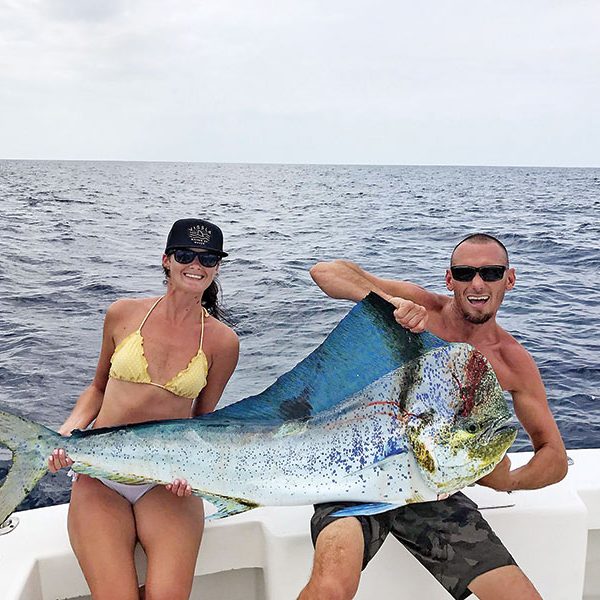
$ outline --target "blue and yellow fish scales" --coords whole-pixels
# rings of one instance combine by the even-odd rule
[[[13,450],[13,465],[0,492],[0,522],[5,520],[46,471],[46,458],[52,449],[62,445],[74,461],[73,471],[129,483],[168,483],[177,478],[186,478],[196,494],[214,504],[219,511],[212,517],[223,517],[263,505],[297,505],[339,500],[363,502],[338,514],[369,514],[412,502],[433,500],[469,485],[491,471],[514,441],[516,430],[504,424],[512,417],[492,368],[481,354],[467,344],[450,344],[427,333],[415,335],[395,324],[392,306],[373,294],[355,306],[313,353],[260,394],[198,418],[155,422],[78,432],[66,438],[30,421],[0,411],[0,442]]]

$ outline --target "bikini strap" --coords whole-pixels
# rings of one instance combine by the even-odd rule
[[[202,350],[203,345],[204,325],[204,320],[206,315],[206,317],[210,316],[207,309],[204,307],[202,307],[201,318],[201,334],[200,345],[199,350]]]
[[[138,332],[140,331],[153,310],[154,310],[157,305],[164,297],[165,296],[161,296],[153,305],[147,313],[143,320],[139,326],[138,328]]]

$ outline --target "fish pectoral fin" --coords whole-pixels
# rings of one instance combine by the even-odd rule
[[[273,435],[274,438],[280,438],[292,435],[299,435],[303,433],[307,430],[308,426],[307,422],[303,421],[298,421],[296,420],[283,423],[277,430]]]
[[[218,511],[206,517],[205,520],[215,520],[227,517],[244,512],[259,507],[260,505],[245,499],[219,495],[202,490],[193,489],[193,494],[202,498],[214,505]]]
[[[347,477],[351,477],[355,475],[372,469],[376,467],[380,468],[384,470],[393,464],[399,455],[407,453],[405,449],[394,453],[367,465],[349,473],[348,473]]]
[[[377,514],[397,508],[403,505],[388,503],[364,503],[362,504],[358,504],[341,509],[334,512],[329,516],[336,517],[364,516]]]

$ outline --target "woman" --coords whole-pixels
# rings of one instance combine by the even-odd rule
[[[167,292],[162,298],[122,299],[111,305],[106,314],[101,352],[94,380],[79,398],[74,409],[59,431],[66,436],[74,429],[84,429],[94,420],[94,428],[156,420],[191,417],[213,411],[237,363],[239,346],[236,334],[218,318],[221,314],[217,301],[217,285],[215,281],[221,258],[225,256],[221,229],[201,219],[184,219],[175,222],[169,234],[162,262],[167,281]],[[68,520],[69,537],[94,599],[139,599],[138,584],[134,561],[134,549],[138,539],[147,554],[148,564],[145,592],[146,600],[189,598],[195,565],[203,530],[203,505],[201,499],[191,495],[191,489],[185,480],[176,480],[170,485],[126,485],[81,475],[73,483]],[[73,464],[63,450],[55,450],[49,460],[50,471]]]

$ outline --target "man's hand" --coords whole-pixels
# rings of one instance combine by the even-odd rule
[[[484,486],[489,487],[498,491],[511,491],[515,488],[513,479],[511,475],[511,462],[508,456],[505,456],[501,462],[495,467],[493,471],[481,479],[477,481],[477,484]]]
[[[426,328],[428,317],[427,311],[424,307],[409,300],[397,297],[391,297],[387,300],[397,308],[393,313],[397,323],[414,333],[422,333]]]

